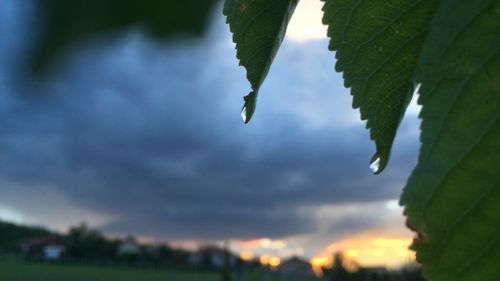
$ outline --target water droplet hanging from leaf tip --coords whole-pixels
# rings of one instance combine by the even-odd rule
[[[248,123],[247,112],[247,110],[246,105],[244,105],[241,112],[241,117],[242,119],[245,124]]]
[[[379,173],[380,171],[380,165],[381,159],[378,153],[375,153],[370,162],[370,164],[369,166],[371,171],[375,174]]]
[[[244,123],[247,124],[250,120],[252,117],[255,110],[256,100],[256,96],[255,92],[251,92],[246,96],[244,98],[244,105],[241,112],[241,117]]]

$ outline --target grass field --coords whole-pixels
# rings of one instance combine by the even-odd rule
[[[0,281],[221,281],[221,275],[216,273],[190,272],[185,272],[177,271],[173,275],[164,270],[103,267],[95,266],[82,266],[39,263],[27,263],[20,261],[0,261]],[[261,281],[265,280],[260,272],[248,272],[243,279],[245,281]],[[310,281],[305,279],[295,278],[281,278],[276,274],[271,274],[269,281]]]

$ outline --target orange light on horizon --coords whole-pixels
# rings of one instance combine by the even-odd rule
[[[277,268],[281,263],[281,259],[279,257],[273,256],[274,257],[270,257],[269,261],[269,265],[273,268]]]
[[[332,257],[328,256],[322,256],[320,257],[314,257],[310,259],[310,263],[314,272],[317,277],[323,277],[323,268],[327,268],[332,266],[333,262]]]
[[[325,251],[319,255],[320,257],[329,256],[336,252],[343,252],[345,257],[360,264],[362,266],[378,266],[397,267],[414,260],[416,255],[411,251],[408,248],[412,241],[412,237],[382,237],[367,233],[362,234],[351,236],[347,239],[340,240],[329,245]]]
[[[240,253],[240,258],[245,261],[250,261],[254,259],[254,255],[253,253],[248,251],[245,251]]]
[[[359,252],[358,250],[350,249],[351,250],[346,250],[345,253],[346,256],[353,258],[359,256]]]
[[[281,264],[281,260],[279,257],[275,256],[265,255],[261,255],[263,256],[260,256],[259,260],[262,266],[269,266],[272,268],[276,268]]]
[[[394,239],[381,238],[373,240],[373,244],[380,247],[408,247],[408,240],[406,239]]]
[[[262,255],[261,257],[260,255],[259,262],[262,264],[260,265],[267,266],[269,264],[270,256],[268,255]]]

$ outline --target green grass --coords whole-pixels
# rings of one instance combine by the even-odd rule
[[[142,280],[149,281],[155,281],[157,280],[168,281],[168,274],[166,270],[154,270],[140,269],[91,266],[63,265],[36,263],[8,262],[6,263],[0,263],[0,280],[4,281],[138,281]],[[177,272],[175,278],[176,281],[191,281],[189,280],[211,281],[220,280],[219,275],[212,273],[193,273]]]
[[[179,271],[175,272],[174,280],[169,280],[169,275],[167,270],[150,269],[140,269],[120,267],[111,267],[68,265],[40,263],[27,263],[20,261],[5,261],[0,260],[0,280],[3,281],[221,281],[221,275],[213,272],[191,272]],[[262,273],[258,272],[250,272],[245,275],[244,281],[263,281]],[[273,273],[269,281],[280,281],[279,275]],[[302,281],[302,279],[298,279],[290,278],[289,281]]]

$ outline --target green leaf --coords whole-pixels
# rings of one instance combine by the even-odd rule
[[[233,40],[236,44],[237,53],[237,57],[240,61],[240,65],[245,66],[247,73],[247,78],[251,85],[252,91],[245,98],[245,103],[242,114],[245,123],[249,122],[254,112],[259,89],[265,78],[276,54],[284,37],[288,23],[299,0],[225,0],[224,13],[227,17],[227,22],[233,35]]]
[[[107,33],[124,29],[133,25],[142,26],[156,37],[161,38],[170,37],[180,33],[198,35],[205,30],[209,16],[216,0],[190,0],[176,1],[154,0],[143,1],[139,0],[41,0],[36,3],[44,28],[40,39],[35,48],[31,63],[34,70],[39,72],[44,70],[53,61],[54,57],[75,43]]]
[[[418,164],[405,187],[401,202],[405,205],[409,225],[419,233],[412,246],[417,253],[417,260],[423,264],[426,277],[431,281],[477,281],[500,280],[500,77],[500,1],[494,0],[458,1],[454,0],[443,0],[432,22],[418,65],[414,81],[422,83],[419,102],[422,106],[421,147]]]
[[[382,2],[365,0],[353,1],[326,0],[324,23],[329,24],[330,49],[336,51],[337,62],[336,69],[343,72],[346,86],[350,87],[354,99],[353,106],[360,108],[362,119],[366,119],[380,156],[378,173],[386,166],[394,136],[416,83],[421,83],[419,102],[422,106],[421,148],[418,165],[411,176],[401,199],[408,217],[408,225],[418,233],[412,247],[417,253],[417,260],[423,264],[425,276],[431,281],[477,281],[500,280],[500,153],[500,0],[460,1],[453,0],[387,1]]]
[[[426,34],[427,29],[434,13],[437,0],[400,0],[380,1],[358,0],[326,0],[324,7],[324,15],[323,22],[329,26],[327,35],[332,38],[328,49],[336,51],[336,70],[343,73],[346,87],[350,87],[353,98],[353,108],[360,108],[361,118],[367,121],[367,126],[376,145],[376,156],[380,157],[373,169],[375,173],[380,173],[385,167],[389,158],[392,144],[398,127],[413,93],[414,87],[411,80]]]

